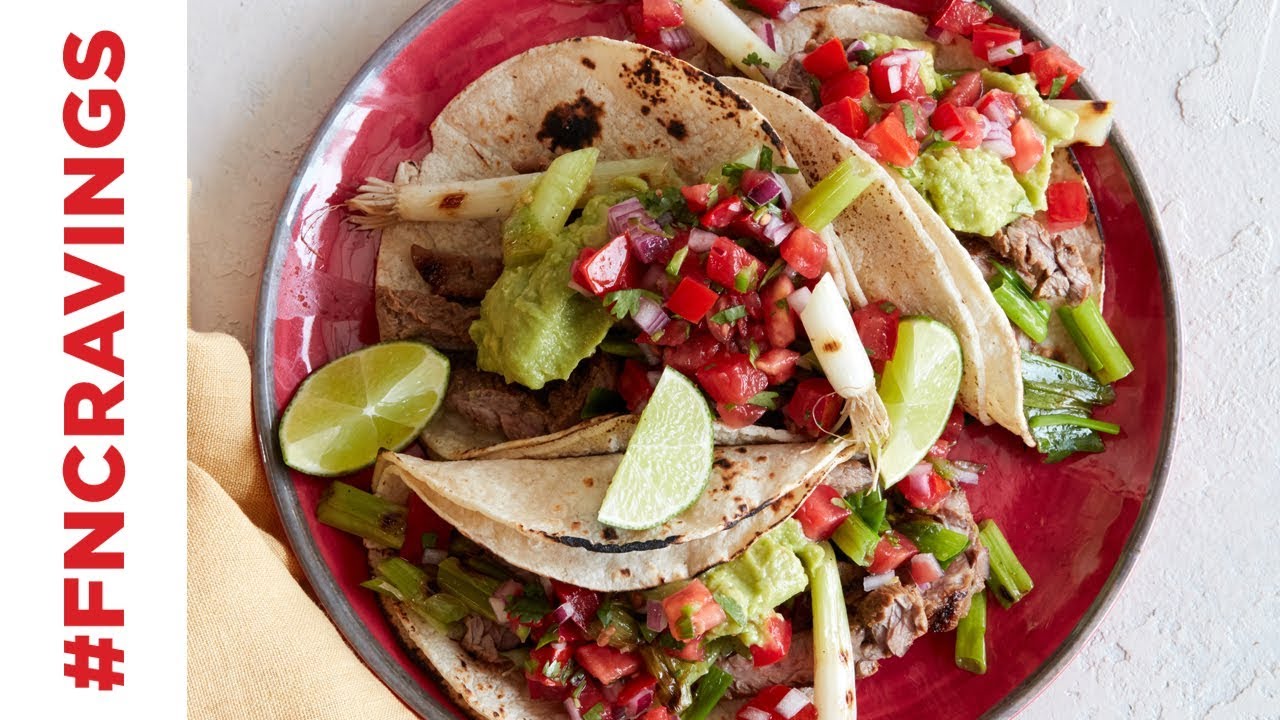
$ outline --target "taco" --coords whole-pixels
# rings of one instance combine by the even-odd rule
[[[1092,371],[1106,384],[1123,377],[1132,366],[1117,352],[1110,368],[1104,354],[1118,348],[1100,316],[1104,284],[1104,244],[1087,184],[1068,146],[1077,143],[1101,145],[1110,131],[1111,104],[1061,98],[1083,71],[1061,49],[1023,40],[1022,33],[981,5],[965,0],[943,3],[932,19],[867,1],[803,3],[781,11],[771,3],[747,3],[728,12],[715,0],[686,3],[681,19],[666,18],[662,38],[687,34],[693,41],[682,51],[711,71],[745,75],[732,85],[760,107],[776,126],[795,125],[790,141],[809,177],[820,176],[842,157],[874,158],[883,165],[933,259],[894,266],[877,257],[871,234],[836,226],[853,259],[866,258],[868,266],[853,268],[867,290],[879,271],[893,278],[868,294],[919,309],[919,294],[967,313],[969,322],[950,320],[966,348],[965,409],[982,421],[999,423],[1056,459],[1073,450],[1101,450],[1099,436],[1030,419],[1042,415],[1087,415],[1092,408],[1043,398],[1043,357]],[[657,17],[633,22],[640,40],[664,44],[647,32]],[[950,281],[938,281],[933,269],[944,266]],[[739,56],[751,58],[752,72],[744,71]],[[750,82],[766,83],[784,98]]]

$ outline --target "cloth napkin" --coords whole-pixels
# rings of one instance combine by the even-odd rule
[[[188,716],[196,719],[305,720],[407,720],[415,717],[356,656],[309,593],[304,576],[288,546],[268,488],[255,439],[250,406],[250,371],[246,353],[236,340],[226,335],[188,332],[188,535],[187,602],[188,624]]]

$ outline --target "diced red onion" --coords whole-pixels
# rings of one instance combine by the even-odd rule
[[[774,712],[782,717],[786,720],[790,720],[803,710],[810,702],[807,696],[797,689],[793,687],[779,700],[775,707]]]
[[[748,706],[739,710],[737,717],[741,720],[772,720],[772,713]]]
[[[860,39],[856,39],[850,43],[846,50],[846,58],[849,60],[856,60],[856,55],[859,53],[870,50],[870,47],[867,43]]]
[[[972,485],[978,484],[980,477],[978,473],[957,467],[953,468],[953,479],[957,482]]]
[[[666,279],[665,266],[655,264],[648,267],[641,279],[641,285],[643,288],[655,291],[659,291],[661,284]]]
[[[812,293],[810,289],[806,287],[800,287],[787,297],[787,301],[792,310],[798,314],[802,313],[811,299]]]
[[[554,589],[550,579],[546,577],[538,577],[545,596],[548,598],[555,598]]]
[[[641,297],[638,301],[636,310],[633,318],[636,323],[645,333],[652,335],[663,329],[669,323],[670,319],[658,304],[645,297]]]
[[[423,550],[421,562],[425,565],[437,565],[447,558],[447,551],[432,548]]]
[[[773,50],[777,51],[774,27],[771,22],[766,21],[759,26],[756,31],[757,35]]]
[[[936,110],[938,105],[938,101],[930,96],[926,96],[918,100],[918,105],[920,113],[924,119],[930,119]],[[918,122],[921,119],[917,118]]]
[[[998,122],[987,122],[986,131],[982,147],[992,152],[1001,158],[1006,159],[1014,156],[1016,151],[1013,145],[1009,128],[1002,125]]]
[[[568,715],[571,720],[583,720],[581,714],[576,706],[574,698],[570,697],[564,701],[564,706]]]
[[[880,57],[880,63],[886,67],[896,67],[905,65],[911,60],[906,53],[888,53]]]
[[[955,40],[955,34],[937,25],[930,25],[926,31],[926,36],[942,44],[949,44]]]
[[[614,682],[616,683],[601,686],[601,692],[605,699],[612,703],[616,703],[622,689],[621,683]]]
[[[589,298],[595,297],[594,295],[571,279],[567,284],[568,287],[582,295]]]
[[[682,27],[671,29],[662,29],[659,33],[662,42],[671,54],[677,54],[693,46],[693,41],[691,36],[687,29]]]
[[[650,601],[646,608],[646,625],[648,629],[654,632],[661,632],[667,628],[668,624],[667,618],[665,612],[661,603],[657,601]]]
[[[630,226],[633,218],[645,225],[652,226],[652,220],[638,198],[632,197],[613,206],[608,210],[608,225],[611,237],[624,233]]]
[[[780,208],[787,209],[792,205],[793,197],[793,192],[789,184],[784,181],[781,184],[781,195],[777,203]]]
[[[717,237],[715,233],[699,228],[692,228],[690,232],[687,245],[691,251],[700,253],[709,251],[714,243]]]
[[[638,718],[647,710],[652,706],[655,695],[655,686],[651,685],[635,695],[622,706],[624,717],[631,718]]]
[[[508,618],[506,611],[507,601],[517,593],[521,588],[521,584],[513,580],[508,580],[497,588],[494,593],[489,599],[489,603],[494,611],[497,621],[501,623],[507,622]]]
[[[770,219],[763,231],[764,236],[775,246],[780,245],[795,229],[797,223],[791,222],[786,222],[779,216],[770,216]]]
[[[930,475],[933,471],[933,466],[927,462],[922,462],[913,467],[908,473],[904,480],[916,495],[920,497],[927,497],[930,493],[930,484],[929,479]]]
[[[644,225],[634,225],[627,229],[625,234],[629,245],[636,256],[642,263],[649,264],[654,263],[657,259],[667,252],[670,246],[670,239],[662,235],[650,231],[650,228]]]
[[[551,624],[562,624],[568,621],[578,622],[575,616],[575,609],[572,602],[566,601],[559,606],[550,614]]]
[[[877,144],[863,139],[855,139],[854,142],[865,152],[873,158],[878,158],[880,153]]]
[[[903,71],[900,63],[896,63],[892,65],[886,64],[888,68],[886,75],[886,79],[888,83],[888,88],[890,93],[897,93],[903,86]]]
[[[941,578],[943,574],[943,569],[933,553],[919,553],[912,556],[910,569],[913,581],[919,586],[927,585]]]
[[[1023,54],[1023,42],[1019,39],[1005,44],[994,47],[988,51],[987,60],[993,64],[997,64],[1007,62]]]
[[[893,581],[896,577],[894,572],[890,571],[885,573],[877,575],[869,575],[863,578],[863,588],[865,592],[870,592],[878,588],[886,585]]]
[[[800,5],[797,0],[793,0],[780,10],[776,17],[780,22],[788,22],[796,18],[800,11]]]
[[[776,173],[762,173],[754,176],[756,181],[751,188],[744,187],[747,197],[757,205],[763,205],[772,201],[781,195],[784,183]]]

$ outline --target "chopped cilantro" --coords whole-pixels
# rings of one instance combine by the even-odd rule
[[[665,270],[667,275],[673,278],[677,277],[689,252],[689,248],[685,246],[676,251],[672,258],[667,265]]]
[[[777,409],[777,402],[779,395],[777,392],[769,391],[762,391],[748,400],[748,404],[759,406],[771,410]]]
[[[594,706],[583,715],[583,720],[603,720],[605,711],[604,707],[602,703],[598,703]]]
[[[438,537],[437,533],[431,532],[424,532],[421,537],[421,544],[424,549],[435,549],[438,544]]]
[[[741,65],[746,66],[757,66],[765,68],[769,68],[770,64],[762,59],[757,52],[754,51],[742,59]]]
[[[779,174],[799,174],[799,169],[795,167],[787,166],[775,166],[772,171]]]
[[[914,136],[916,131],[916,119],[914,110],[910,104],[904,102],[900,104],[903,114],[905,128],[908,136]]]
[[[580,414],[581,420],[618,412],[626,413],[627,409],[625,402],[620,394],[612,389],[600,387],[594,387],[590,391]]]
[[[628,289],[616,291],[606,294],[604,300],[613,315],[620,320],[634,315],[639,310],[639,301],[643,296],[661,305],[662,298],[651,291],[640,289]]]
[[[743,268],[735,275],[734,284],[734,288],[738,293],[747,292],[752,286],[756,279],[756,264],[753,263]]]
[[[760,349],[757,343],[754,340],[750,341],[748,356],[750,363],[754,366],[756,361],[760,354]]]
[[[746,316],[747,312],[745,306],[741,305],[736,305],[727,308],[717,313],[710,318],[711,322],[719,324],[727,324],[733,322]]]
[[[762,145],[758,157],[756,169],[763,171],[771,171],[773,168],[773,149],[766,145]]]
[[[1066,75],[1057,75],[1052,82],[1048,97],[1051,99],[1057,98],[1063,90],[1067,79]]]

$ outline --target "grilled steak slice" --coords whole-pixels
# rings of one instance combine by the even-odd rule
[[[420,339],[441,350],[461,350],[474,349],[475,345],[469,334],[469,327],[479,316],[480,311],[478,306],[459,304],[437,294],[380,287],[376,289],[376,301],[379,331],[381,340]]]
[[[942,578],[930,584],[923,594],[925,609],[931,632],[947,632],[954,630],[959,620],[968,613],[973,595],[983,589],[988,575],[988,551],[979,540],[977,526],[964,493],[956,489],[932,513],[933,517],[949,529],[966,534],[969,538],[969,545],[963,553],[952,560],[946,569]]]
[[[861,460],[851,460],[840,464],[831,470],[822,483],[832,486],[842,497],[858,493],[868,489],[872,486],[874,479],[869,466]]]
[[[449,298],[480,300],[497,280],[503,269],[501,258],[486,257],[440,249],[430,249],[414,244],[411,249],[412,261],[418,272],[436,294]]]
[[[770,83],[777,89],[795,98],[809,107],[814,108],[817,101],[815,89],[815,80],[802,65],[806,53],[796,53],[784,63],[770,79]],[[816,43],[809,43],[816,47]]]
[[[570,427],[581,421],[581,413],[591,392],[597,388],[612,390],[616,389],[619,373],[619,362],[613,357],[601,352],[581,362],[566,381],[554,383],[547,394],[550,413],[550,423],[552,432]]]
[[[504,667],[511,667],[511,661],[499,653],[518,647],[521,643],[520,639],[506,627],[474,615],[467,615],[464,620],[464,632],[460,639],[460,643],[465,651],[473,657],[489,664]]]
[[[926,623],[921,596],[915,587],[896,583],[877,589],[857,599],[850,614],[856,676],[861,679],[878,671],[879,660],[891,656],[903,656],[914,640],[926,632]],[[789,654],[775,664],[760,668],[755,668],[750,657],[732,656],[722,661],[722,665],[736,679],[730,690],[735,697],[747,697],[773,684],[810,685],[814,679],[813,637],[810,630],[794,633]]]
[[[1092,292],[1092,281],[1079,249],[1062,235],[1050,233],[1033,217],[1021,217],[988,239],[990,246],[1001,256],[1013,264],[1015,269],[1033,289],[1037,298],[1066,298],[1076,304]]]
[[[451,371],[450,387],[445,397],[446,405],[480,427],[499,430],[512,440],[538,436],[551,431],[552,420],[550,411],[532,391],[504,382],[500,376],[462,365],[454,365]]]

